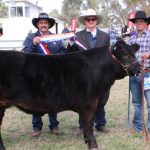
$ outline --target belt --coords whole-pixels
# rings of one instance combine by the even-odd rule
[[[150,72],[150,68],[147,68],[143,70],[145,72],[143,73],[149,72]],[[136,74],[137,76],[141,76],[143,74],[141,73]]]

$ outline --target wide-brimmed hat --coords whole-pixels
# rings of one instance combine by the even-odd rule
[[[82,13],[84,14],[82,14],[78,17],[78,21],[82,24],[85,25],[85,18],[91,16],[93,16],[97,18],[97,25],[101,23],[102,21],[102,16],[97,14],[96,15],[96,11],[92,9],[87,9],[87,10]]]
[[[141,19],[145,20],[145,23],[146,21],[149,25],[150,23],[150,17],[147,17],[146,13],[143,11],[138,11],[135,13],[135,17],[131,19],[127,19],[130,21],[134,23],[136,23],[134,22],[138,19]]]
[[[48,21],[50,25],[49,28],[52,28],[54,26],[55,22],[56,21],[52,18],[49,18],[48,14],[43,12],[44,13],[40,13],[38,17],[39,18],[33,18],[32,21],[33,26],[37,28],[38,30],[37,24],[39,20],[44,19]]]

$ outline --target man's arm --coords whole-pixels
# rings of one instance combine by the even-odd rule
[[[34,45],[33,40],[35,36],[34,34],[31,34],[27,36],[23,44],[23,48],[22,51],[26,53],[32,53],[36,52],[37,44],[35,44]]]

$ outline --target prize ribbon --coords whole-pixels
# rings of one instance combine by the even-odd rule
[[[41,36],[40,42],[39,45],[41,52],[42,53],[46,55],[47,54],[51,55],[50,54],[52,53],[49,53],[49,51],[45,45],[45,43],[52,42],[56,41],[69,39],[74,38],[74,42],[85,50],[87,50],[87,48],[83,46],[84,45],[79,42],[80,41],[75,40],[75,36],[74,32],[70,32],[70,33],[57,34],[53,34]]]
[[[75,37],[75,34],[72,32],[68,33],[58,34],[52,34],[44,36],[41,36],[40,42],[46,42],[44,43],[49,42],[50,42],[62,40],[69,39]]]

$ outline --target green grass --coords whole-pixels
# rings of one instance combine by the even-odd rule
[[[87,146],[84,143],[83,136],[77,136],[78,122],[78,115],[72,111],[68,111],[62,112],[58,114],[58,119],[60,123],[60,130],[64,133],[58,136],[50,134],[49,130],[48,125],[49,124],[47,114],[43,118],[43,122],[44,124],[41,136],[35,140],[31,135],[32,131],[31,120],[31,115],[28,115],[20,111],[15,108],[11,108],[6,111],[4,119],[2,126],[2,137],[7,150],[87,150]],[[97,142],[101,148],[101,150],[150,150],[150,143],[147,145],[145,145],[145,139],[143,135],[137,134],[129,134],[127,126],[128,92],[128,78],[118,81],[116,81],[112,88],[109,100],[106,106],[106,110],[107,126],[110,130],[110,133],[104,134],[93,131],[96,136]],[[132,123],[133,111],[133,107],[131,103],[131,110],[130,119]]]

